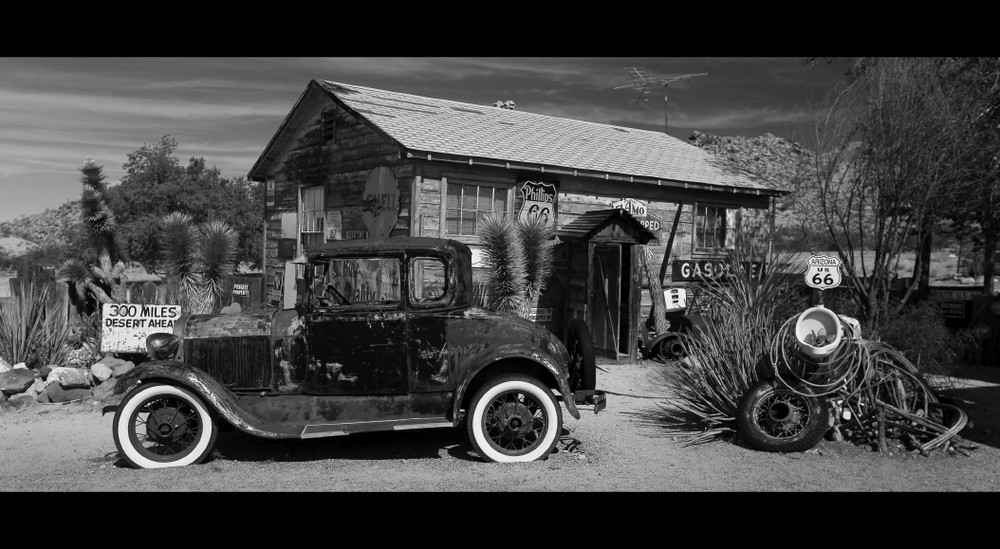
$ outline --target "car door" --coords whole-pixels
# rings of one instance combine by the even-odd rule
[[[408,389],[408,370],[406,353],[407,327],[402,297],[402,254],[394,256],[333,258],[315,266],[316,303],[307,316],[306,334],[309,358],[304,389],[308,394],[335,395],[405,394]]]
[[[449,352],[446,343],[449,319],[448,310],[454,291],[450,284],[449,265],[440,257],[428,254],[417,254],[409,258],[409,315],[408,328],[411,371],[410,378],[410,392],[423,393],[454,390],[456,383],[454,376],[455,363],[446,356]]]

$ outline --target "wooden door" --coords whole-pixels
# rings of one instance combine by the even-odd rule
[[[594,251],[591,272],[591,291],[592,331],[595,351],[608,356],[617,357],[620,325],[619,318],[621,283],[621,247],[617,245],[596,245]]]

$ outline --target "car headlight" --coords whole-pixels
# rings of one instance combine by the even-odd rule
[[[173,334],[169,333],[153,333],[146,337],[146,348],[150,357],[156,360],[167,360],[172,358],[176,355],[179,348],[180,338]]]

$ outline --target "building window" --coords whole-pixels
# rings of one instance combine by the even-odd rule
[[[447,185],[446,218],[446,235],[476,236],[478,232],[478,222],[485,214],[495,211],[509,215],[510,189],[506,188],[471,184],[449,184]]]
[[[314,245],[325,242],[324,220],[325,222],[324,195],[325,187],[318,186],[301,189],[300,198],[300,213],[299,218],[300,242],[302,247],[300,252]]]
[[[731,248],[735,234],[735,216],[736,210],[729,210],[723,207],[697,205],[694,223],[695,249],[720,249]]]
[[[330,141],[334,139],[336,127],[336,112],[334,109],[330,109],[323,112],[321,117],[322,133],[322,139],[325,141]]]

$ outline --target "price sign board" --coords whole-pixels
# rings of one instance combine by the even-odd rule
[[[807,262],[807,269],[804,276],[806,284],[811,287],[823,290],[838,287],[842,280],[840,268],[841,262],[839,258],[828,256],[811,256]]]

